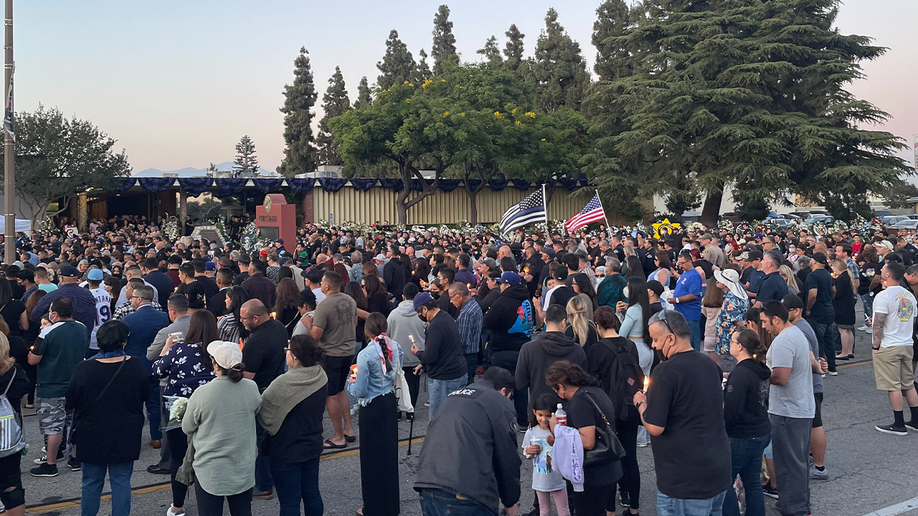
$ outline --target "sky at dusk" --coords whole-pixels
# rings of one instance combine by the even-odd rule
[[[254,139],[261,166],[273,171],[283,158],[283,86],[293,80],[293,61],[302,45],[310,52],[318,94],[317,119],[321,116],[321,99],[336,65],[341,67],[352,102],[361,76],[375,82],[389,31],[395,28],[416,58],[421,47],[430,53],[432,21],[440,1],[316,1],[164,0],[137,2],[120,0],[15,0],[16,111],[33,110],[40,104],[58,107],[64,114],[90,120],[114,138],[125,149],[135,172],[150,168],[169,170],[231,161],[239,138],[246,133]],[[862,65],[868,77],[848,89],[893,115],[884,128],[905,139],[911,148],[900,155],[912,163],[913,133],[918,133],[918,102],[914,99],[918,77],[918,48],[913,20],[918,19],[918,0],[849,0],[842,5],[836,25],[842,33],[868,35],[890,50],[885,56]],[[503,49],[506,29],[514,22],[525,35],[526,54],[531,56],[548,7],[556,6],[563,26],[580,45],[591,70],[596,54],[590,40],[598,0],[555,2],[540,0],[465,0],[449,4],[459,53],[465,61],[479,61],[476,51],[493,34]]]

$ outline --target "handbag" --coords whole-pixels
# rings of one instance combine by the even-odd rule
[[[606,416],[592,397],[587,391],[583,393],[600,415],[604,425],[595,427],[595,443],[593,449],[584,451],[583,465],[586,467],[622,460],[625,457],[626,453],[622,445],[614,433],[613,428]]]
[[[397,410],[401,412],[414,413],[414,408],[411,401],[409,387],[402,367],[398,367],[396,371],[396,377],[394,381],[394,388],[397,400]]]

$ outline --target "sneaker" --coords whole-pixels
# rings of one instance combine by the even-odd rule
[[[828,375],[831,376],[837,376],[840,374],[836,371],[828,371]]]
[[[35,477],[55,477],[59,474],[57,466],[44,463],[30,470],[30,474]]]
[[[858,331],[865,332],[871,328],[865,324],[857,328]]]
[[[43,455],[42,457],[34,459],[33,462],[34,464],[39,465],[43,464],[47,462],[47,455]],[[57,456],[57,461],[62,461],[64,458],[64,454],[62,450],[59,450]]]
[[[273,500],[275,496],[272,489],[271,490],[263,491],[257,493],[253,495],[253,498],[259,500]]]
[[[778,498],[778,493],[777,489],[772,487],[767,483],[762,486],[763,494],[766,496],[776,499]]]
[[[623,491],[621,491],[620,496],[620,505],[625,508],[630,508],[631,505],[630,496],[627,492]]]
[[[184,516],[185,514],[184,510],[178,513],[173,512],[174,505],[170,505],[170,507],[167,511],[166,516]]]
[[[814,466],[809,469],[809,478],[812,480],[828,480],[829,476],[826,469],[824,469],[821,471]]]
[[[910,421],[905,423],[905,426],[907,430],[916,431],[918,431],[918,421]]]
[[[867,334],[871,334],[873,333],[872,328],[868,328],[866,331]]]
[[[67,462],[68,467],[73,471],[80,471],[81,469],[81,462],[77,459],[71,457]]]
[[[894,435],[905,436],[908,432],[905,426],[883,425],[876,425],[875,428],[878,432]]]

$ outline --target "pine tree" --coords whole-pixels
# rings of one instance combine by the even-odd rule
[[[551,7],[545,17],[546,28],[540,35],[536,45],[534,69],[536,105],[541,110],[552,111],[565,106],[578,111],[585,91],[590,81],[586,68],[586,63],[581,53],[579,44],[572,39],[558,22],[558,13]]]
[[[427,58],[428,56],[422,47],[419,52],[420,59],[417,66],[416,76],[419,81],[422,81],[433,76],[430,68],[427,62]]]
[[[354,109],[363,110],[369,107],[372,103],[372,94],[368,82],[367,77],[363,76],[358,86],[358,93],[354,105]]]
[[[596,60],[594,70],[601,80],[612,80],[631,75],[632,71],[631,54],[623,37],[632,25],[630,10],[624,0],[605,0],[597,10],[597,19],[593,26],[592,44],[597,48]]]
[[[235,148],[236,153],[233,165],[233,173],[234,177],[253,177],[258,176],[258,171],[259,167],[257,158],[255,145],[252,139],[248,135],[244,135],[236,145]]]
[[[298,174],[314,171],[316,163],[316,151],[313,145],[314,138],[311,125],[314,114],[312,110],[317,98],[309,56],[305,48],[301,47],[300,52],[294,63],[294,78],[293,85],[285,85],[284,91],[285,99],[284,105],[280,110],[284,115],[284,138],[286,145],[284,159],[277,169],[279,173],[289,177]]]
[[[496,70],[501,68],[504,63],[499,49],[497,43],[496,37],[492,35],[486,42],[483,48],[479,49],[476,53],[484,57],[489,68]]]
[[[504,34],[508,39],[503,52],[506,58],[505,64],[508,70],[513,71],[517,71],[523,61],[524,46],[523,41],[525,35],[521,33],[515,24],[512,24]]]
[[[317,139],[319,163],[330,165],[343,165],[342,160],[338,154],[335,142],[328,126],[328,120],[341,115],[350,109],[350,103],[343,76],[339,67],[336,66],[334,74],[328,81],[328,88],[323,97],[323,105],[324,115],[319,124],[319,133]]]
[[[378,78],[377,82],[380,89],[385,90],[390,88],[396,84],[401,84],[406,81],[411,82],[415,80],[416,64],[411,53],[406,46],[400,39],[397,31],[392,29],[386,42],[386,52],[382,61],[376,65],[382,74]]]
[[[433,71],[435,75],[441,75],[443,72],[443,65],[454,56],[456,56],[455,37],[452,32],[453,26],[453,22],[449,21],[450,10],[446,4],[440,5],[434,19],[433,40],[433,44],[431,48],[431,55],[434,61]]]

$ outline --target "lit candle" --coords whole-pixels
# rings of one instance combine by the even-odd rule
[[[413,335],[414,334],[410,334],[409,336],[409,340],[410,340],[412,344],[415,344],[415,339]]]
[[[646,391],[649,385],[650,381],[649,376],[645,376],[644,380],[643,381],[643,390]]]
[[[240,338],[239,341],[239,347],[241,351],[244,347],[244,342],[242,338]]]
[[[467,283],[467,288],[471,289],[469,288],[471,288],[471,284],[469,283]]]
[[[272,312],[271,311],[270,316],[272,319],[276,319],[276,312]]]

